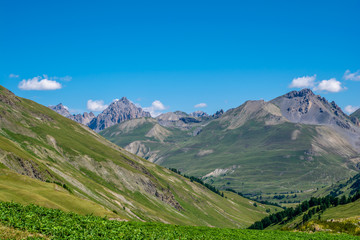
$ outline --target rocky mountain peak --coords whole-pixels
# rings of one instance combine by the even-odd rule
[[[70,113],[67,107],[66,107],[61,103],[57,104],[59,105],[52,106],[48,106],[49,108],[63,116],[69,118],[71,118],[72,115]]]
[[[349,135],[349,139],[355,132],[360,132],[356,119],[350,119],[334,101],[328,102],[325,98],[314,94],[310,89],[304,89],[300,91],[293,91],[270,101],[272,103],[279,107],[283,116],[290,121],[296,123],[332,126],[344,135]]]
[[[299,91],[292,91],[284,95],[284,97],[286,97],[290,99],[292,98],[299,97],[303,97],[305,98],[315,96],[315,95],[311,89],[310,89],[304,88],[306,89],[303,89]]]
[[[85,112],[82,114],[73,115],[73,120],[84,125],[88,125],[91,121],[91,120],[95,118],[96,116],[91,112],[89,113]]]
[[[130,103],[130,102],[126,97],[122,97],[119,101],[123,102],[127,102]]]
[[[121,99],[113,102],[101,113],[89,123],[89,127],[98,132],[106,128],[114,125],[121,122],[132,119],[137,118],[147,117],[151,117],[150,113],[143,111],[143,109],[138,107],[130,101],[125,97],[122,97]]]

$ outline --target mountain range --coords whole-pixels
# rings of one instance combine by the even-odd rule
[[[176,224],[244,228],[279,208],[258,203],[256,207],[253,202],[231,192],[223,192],[224,196],[217,194],[200,184],[167,169],[136,156],[108,141],[91,129],[30,100],[18,97],[0,85],[0,201],[13,201],[24,204],[34,203],[38,205],[86,214],[105,215],[112,219],[123,220],[153,221]]]
[[[260,203],[255,200],[280,203],[284,206],[294,206],[299,202],[312,196],[320,197],[329,194],[339,196],[353,193],[358,187],[360,155],[359,111],[354,112],[351,116],[345,115],[335,102],[331,102],[307,89],[288,93],[269,101],[248,101],[236,108],[209,115],[200,111],[189,114],[179,111],[163,114],[154,118],[124,98],[115,102],[97,116],[91,113],[73,115],[61,104],[51,107],[55,111],[27,99],[18,97],[8,90],[0,86],[0,201],[13,201],[25,204],[34,203],[44,206],[85,214],[106,215],[112,219],[123,220],[158,221],[168,223],[228,227],[246,227],[268,215],[280,211],[278,207]],[[224,196],[215,193],[203,184],[199,184],[200,179],[216,186]],[[89,128],[91,122],[96,123],[94,131]],[[185,176],[179,175],[179,169]],[[169,167],[171,171],[161,166]]]
[[[121,98],[121,99],[113,101],[104,111],[97,116],[95,116],[92,112],[88,113],[86,112],[82,114],[71,115],[67,108],[63,105],[61,103],[55,106],[50,106],[48,107],[63,116],[82,124],[88,126],[95,131],[98,132],[106,128],[127,120],[144,117],[151,117],[150,113],[144,111],[126,98],[126,97]]]
[[[286,192],[298,192],[296,200],[308,197],[310,193],[315,193],[318,189],[354,175],[359,171],[360,163],[360,130],[357,112],[348,117],[335,102],[330,102],[306,88],[300,91],[293,91],[267,102],[261,100],[257,101],[248,101],[238,107],[225,112],[220,111],[212,116],[187,114],[179,111],[171,113],[166,113],[154,118],[133,119],[110,127],[99,133],[107,139],[131,152],[163,166],[175,168],[187,174],[197,176],[222,189],[231,188],[249,195],[267,198],[275,193]]]

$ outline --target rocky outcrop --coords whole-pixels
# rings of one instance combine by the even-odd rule
[[[97,132],[107,128],[124,121],[136,118],[151,117],[150,113],[144,111],[138,107],[130,101],[125,97],[124,97],[119,100],[113,102],[101,113],[88,124],[89,127]]]
[[[210,116],[206,113],[202,111],[196,111],[191,113],[190,112],[189,116],[197,118],[206,117]]]
[[[282,115],[292,122],[309,124],[322,125],[326,125],[337,126],[343,128],[350,129],[350,120],[348,116],[344,114],[340,107],[334,102],[329,103],[325,98],[315,94],[309,89],[304,89],[300,91],[294,91],[290,92],[271,101],[270,102],[276,105],[280,108]]]
[[[333,101],[329,102],[323,97],[316,95],[309,89],[304,89],[300,91],[293,91],[274,99],[270,102],[276,105],[280,108],[282,115],[291,122],[296,123],[330,126],[343,136],[349,140],[356,149],[360,150],[360,141],[359,137],[360,133],[360,129],[357,124],[356,119],[352,119],[342,111],[340,107]]]
[[[351,119],[352,123],[354,123],[354,125],[359,126],[360,126],[360,123],[359,118],[352,116]]]
[[[20,102],[20,98],[19,100],[12,92],[5,88],[1,86],[0,87],[0,102],[4,103],[8,105],[13,106],[17,103]]]
[[[179,120],[182,118],[186,118],[189,115],[184,112],[178,111],[174,112],[170,112],[162,114],[157,117],[156,118],[158,122],[161,126],[170,127],[174,126],[181,127],[185,126],[185,123]]]
[[[360,126],[360,122],[359,124],[360,118],[360,107],[359,109],[355,111],[355,112],[350,115],[352,121],[355,125]]]
[[[224,113],[223,109],[222,109],[218,111],[210,117],[212,117],[212,118],[216,119],[222,116]]]
[[[283,123],[287,121],[282,115],[279,108],[273,104],[262,100],[255,100],[245,102],[243,105],[236,108],[228,110],[219,120],[223,124],[228,126],[227,129],[235,129],[241,127],[249,121],[253,121],[264,122],[265,125],[275,125]]]
[[[73,117],[75,121],[84,125],[87,125],[96,117],[92,112],[88,113],[86,112],[82,114],[73,115]]]

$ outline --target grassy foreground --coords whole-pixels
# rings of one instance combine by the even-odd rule
[[[52,239],[359,239],[356,237],[342,234],[310,233],[271,231],[244,230],[223,228],[199,227],[170,225],[159,223],[127,222],[114,221],[103,218],[90,215],[84,216],[69,212],[64,212],[60,210],[50,209],[33,205],[24,206],[16,203],[0,202],[0,224],[6,227],[10,227],[32,233],[40,233]],[[39,235],[32,235],[36,238],[43,238]]]

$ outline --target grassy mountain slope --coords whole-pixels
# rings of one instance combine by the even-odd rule
[[[152,162],[154,161],[158,161],[162,158],[162,154],[172,148],[179,143],[187,141],[191,135],[192,129],[186,130],[182,130],[175,128],[160,126],[156,119],[148,118],[144,118],[140,119],[134,119],[112,126],[99,133],[112,142],[139,156],[144,158]]]
[[[256,207],[248,200],[235,195],[228,198],[223,198],[213,193],[204,187],[170,171],[138,157],[111,143],[89,129],[56,113],[50,109],[29,100],[17,97],[6,89],[0,86],[0,162],[3,169],[10,169],[15,173],[25,175],[43,183],[38,183],[27,181],[15,181],[16,176],[2,176],[5,186],[7,181],[12,182],[14,189],[20,188],[25,189],[29,183],[33,187],[23,192],[24,199],[15,199],[14,195],[8,193],[12,190],[3,190],[2,200],[13,200],[24,202],[29,196],[29,201],[38,202],[37,198],[41,196],[44,200],[38,204],[49,206],[59,205],[58,208],[68,210],[77,209],[76,205],[70,206],[62,201],[61,195],[85,199],[92,202],[94,211],[101,215],[99,204],[104,208],[104,212],[114,212],[121,218],[148,221],[159,221],[169,223],[216,226],[221,227],[246,227],[256,220],[266,215],[266,208],[274,209],[274,207],[260,206]],[[65,188],[57,193],[48,190],[46,195],[42,189],[48,189],[54,185],[46,182],[56,182]]]
[[[137,154],[142,151],[141,156],[150,156],[150,160],[167,167],[175,168],[187,174],[205,178],[209,182],[223,189],[231,188],[244,193],[261,195],[268,198],[262,200],[279,201],[263,193],[293,193],[297,198],[291,201],[297,201],[308,197],[307,193],[311,193],[323,187],[357,174],[358,169],[357,165],[360,161],[359,155],[345,137],[339,134],[330,126],[293,123],[283,117],[280,110],[276,105],[262,101],[248,101],[239,107],[228,111],[221,117],[212,121],[204,126],[198,135],[192,135],[193,129],[182,131],[173,127],[162,127],[168,133],[161,141],[145,136],[156,123],[155,119],[147,119],[145,124],[137,124],[134,120],[114,126],[101,132],[104,137],[119,145]],[[122,131],[125,124],[134,125],[134,129],[127,131]]]
[[[66,211],[70,211],[82,214],[93,214],[97,216],[106,216],[118,218],[126,218],[125,216],[121,216],[110,211],[92,201],[87,200],[76,196],[57,184],[53,183],[48,183],[37,180],[24,175],[20,175],[10,170],[4,169],[0,169],[0,201],[12,201],[24,204],[28,204],[32,203],[47,207],[60,209]]]
[[[360,235],[360,228],[359,224],[360,214],[360,200],[343,205],[339,205],[335,207],[331,207],[325,210],[315,214],[307,221],[303,223],[303,219],[304,213],[295,218],[290,221],[285,221],[285,223],[272,225],[266,228],[266,230],[297,230],[304,231],[319,232],[346,233],[354,235]]]

